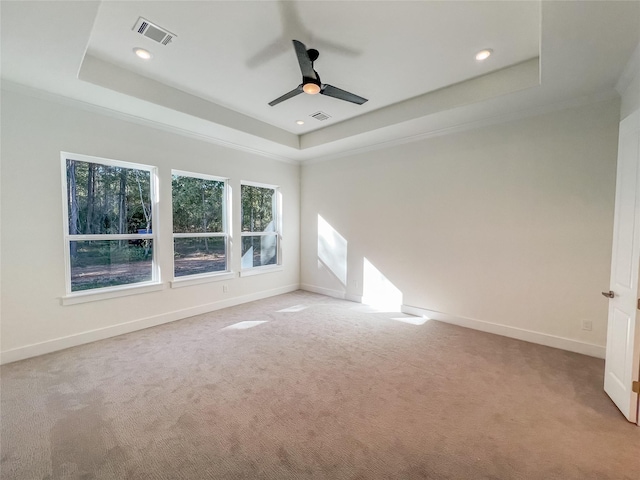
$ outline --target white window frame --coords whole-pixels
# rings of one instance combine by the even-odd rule
[[[61,298],[61,304],[66,305],[147,292],[162,289],[158,259],[159,245],[158,237],[159,225],[158,198],[158,172],[157,167],[148,165],[67,152],[61,152],[62,192],[63,222],[66,295]],[[66,160],[71,160],[145,171],[150,172],[150,192],[152,227],[152,234],[69,234],[69,222]],[[71,241],[135,240],[152,239],[152,277],[150,281],[71,292],[71,258],[70,249]]]
[[[172,275],[173,280],[170,285],[174,288],[233,278],[235,275],[231,270],[231,224],[229,220],[231,217],[231,208],[229,180],[228,178],[193,172],[172,169],[171,174],[172,183],[174,175],[201,179],[222,182],[224,183],[223,199],[223,232],[187,233],[177,233],[173,231],[173,218],[172,222],[173,239],[180,238],[204,238],[225,237],[225,271],[203,273],[176,277],[175,274],[175,242],[173,242]],[[173,188],[171,197],[173,213]]]
[[[240,245],[241,243],[240,251],[242,248],[242,237],[267,236],[276,236],[277,241],[276,258],[276,264],[259,266],[245,267],[241,267],[240,276],[248,276],[271,272],[282,271],[282,200],[280,187],[276,185],[241,180],[240,195]],[[274,221],[276,232],[246,232],[242,231],[242,186],[244,185],[274,190],[274,202],[273,209]]]

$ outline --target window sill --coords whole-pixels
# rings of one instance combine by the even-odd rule
[[[184,277],[179,277],[170,282],[171,288],[178,288],[201,284],[226,280],[231,279],[236,277],[236,272],[224,272],[222,273],[186,276]]]
[[[107,291],[101,291],[97,292],[93,291],[85,291],[74,293],[61,297],[60,300],[61,305],[71,305],[91,302],[126,296],[163,290],[166,286],[162,283],[144,283],[146,284],[130,285],[119,287],[115,287]]]
[[[274,265],[276,266],[256,267],[251,269],[241,270],[240,273],[240,277],[243,277],[264,274],[278,272],[280,272],[284,270],[281,265]]]

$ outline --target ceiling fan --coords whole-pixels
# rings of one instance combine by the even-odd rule
[[[296,53],[302,76],[302,82],[298,87],[274,100],[268,103],[270,106],[274,106],[303,92],[311,95],[320,93],[320,94],[361,105],[369,100],[367,99],[333,86],[328,84],[322,84],[318,73],[314,70],[313,65],[319,56],[319,52],[314,49],[307,49],[303,43],[297,40],[292,40]]]

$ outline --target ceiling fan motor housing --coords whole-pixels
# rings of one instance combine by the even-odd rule
[[[312,63],[319,57],[319,51],[315,49],[308,49],[307,52],[308,56]]]
[[[321,87],[321,82],[319,76],[318,77],[318,78],[303,77],[303,85],[312,84],[313,84],[317,85]]]

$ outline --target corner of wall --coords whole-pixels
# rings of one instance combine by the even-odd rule
[[[621,109],[620,120],[624,119],[633,112],[640,109],[640,41],[634,52],[627,63],[625,68],[616,85],[616,91],[621,95]]]

